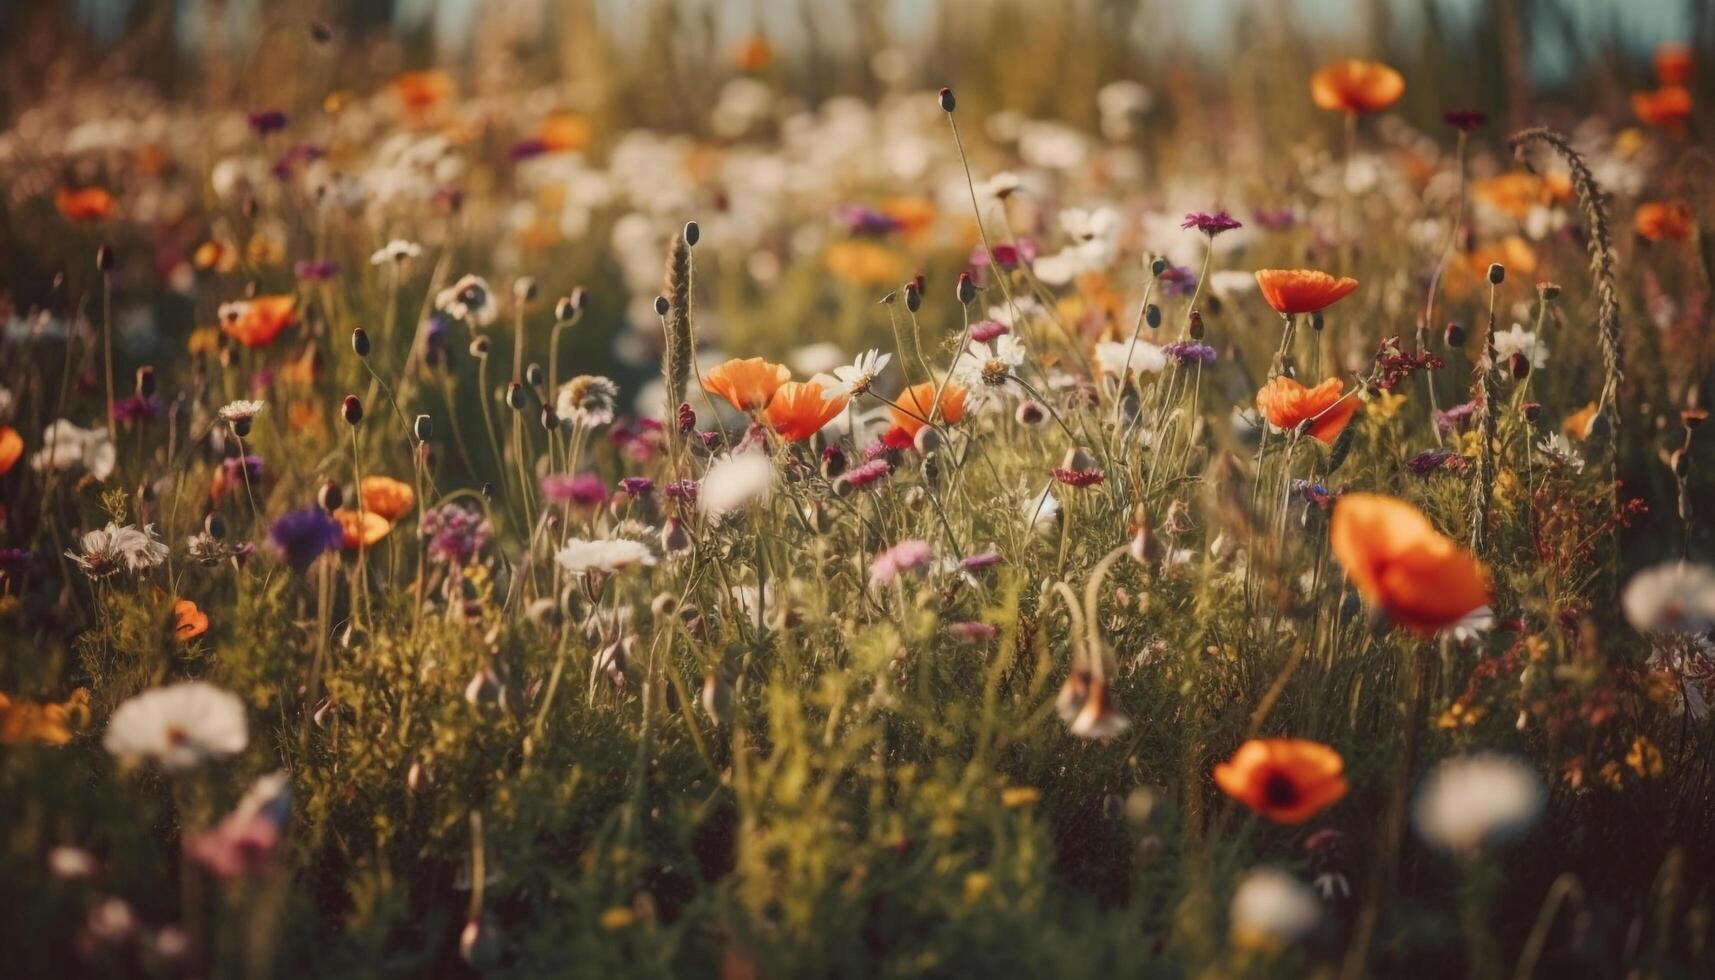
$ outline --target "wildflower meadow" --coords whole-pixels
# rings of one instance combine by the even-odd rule
[[[0,1],[0,910],[0,977],[1263,977],[1686,978],[1715,976],[1715,437],[1705,424],[1715,387],[1715,17],[1700,3],[1402,3],[1214,4],[1221,31],[1193,40],[1165,3],[946,0],[906,10],[843,0],[304,4]],[[1659,37],[1621,26],[1683,6]]]

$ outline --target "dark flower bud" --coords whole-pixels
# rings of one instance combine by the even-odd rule
[[[111,246],[104,244],[98,247],[95,260],[97,269],[102,272],[110,272],[116,267],[116,259],[114,251]]]
[[[488,337],[484,336],[478,336],[471,342],[470,349],[471,355],[479,359],[486,358],[490,351],[491,343]]]
[[[961,272],[956,285],[956,294],[960,304],[969,305],[977,298],[977,287],[968,272]]]
[[[1488,273],[1488,281],[1494,285],[1498,285],[1504,282],[1505,276],[1505,267],[1499,263],[1494,263],[1489,266]]]
[[[513,284],[513,291],[515,300],[520,303],[526,303],[534,301],[538,292],[536,283],[533,277],[524,276],[515,280]]]
[[[1310,316],[1310,326],[1315,331],[1322,331],[1325,327],[1325,319],[1322,311],[1315,311]]]
[[[1199,311],[1194,309],[1190,312],[1188,330],[1189,336],[1194,340],[1201,340],[1205,334],[1205,328],[1202,315]]]
[[[688,434],[695,429],[696,421],[696,413],[688,401],[680,404],[676,412],[676,423],[681,434]]]
[[[542,366],[538,363],[532,363],[526,366],[525,375],[525,383],[534,386],[539,386],[543,384],[545,380],[545,372]]]
[[[686,223],[683,230],[684,241],[688,247],[695,247],[698,243],[700,239],[700,228],[697,222],[693,220]]]
[[[956,106],[956,99],[952,90],[948,87],[944,87],[939,90],[938,97],[938,104],[943,111],[950,113],[954,111]]]
[[[1514,351],[1510,356],[1508,362],[1509,371],[1514,379],[1521,381],[1528,376],[1530,369],[1530,360],[1521,352]]]
[[[907,308],[912,314],[920,310],[922,301],[921,286],[914,280],[905,284],[904,288]]]
[[[838,444],[825,447],[821,457],[821,472],[825,479],[835,480],[846,472],[848,465],[847,454]]]
[[[205,533],[215,540],[223,540],[227,533],[227,526],[223,517],[217,512],[210,512],[205,518],[204,527]]]
[[[480,488],[480,495],[487,501],[492,502],[495,498],[495,492],[493,482],[484,482]]]
[[[657,315],[664,317],[670,312],[670,303],[666,297],[658,295],[654,301],[654,309]]]
[[[363,415],[363,408],[361,400],[355,394],[344,396],[341,412],[344,419],[349,425],[355,426],[361,422]]]
[[[1453,348],[1462,348],[1466,340],[1466,332],[1463,327],[1456,323],[1450,321],[1445,328],[1444,339],[1447,346]]]
[[[1562,290],[1558,284],[1550,282],[1543,282],[1539,284],[1539,290],[1542,297],[1548,301],[1553,301],[1559,298]]]
[[[545,430],[552,431],[558,427],[559,421],[557,414],[551,405],[544,403],[541,408],[540,419],[542,426]]]
[[[338,483],[331,479],[325,479],[318,491],[317,498],[318,505],[325,511],[330,513],[340,508],[343,502],[343,493]]]
[[[510,382],[507,387],[506,400],[508,406],[514,410],[521,410],[525,407],[526,399],[523,386],[517,382]]]
[[[331,27],[324,22],[317,20],[310,25],[310,32],[312,40],[319,44],[326,44],[332,41],[334,35]]]
[[[137,368],[135,390],[138,397],[146,399],[155,395],[157,388],[157,379],[155,370],[152,366],[147,365]]]
[[[1520,408],[1522,415],[1527,422],[1535,423],[1540,417],[1542,410],[1542,405],[1537,402],[1525,402]]]
[[[427,442],[432,438],[433,432],[432,417],[427,414],[418,414],[414,420],[413,433],[419,442]]]
[[[1170,264],[1164,257],[1157,257],[1152,262],[1150,267],[1152,275],[1156,277],[1162,276],[1168,269]]]
[[[575,301],[572,297],[562,297],[557,302],[555,308],[555,317],[557,322],[564,323],[570,321],[578,311]]]
[[[1045,411],[1041,405],[1033,401],[1026,400],[1020,403],[1015,412],[1015,419],[1019,424],[1030,428],[1034,428],[1043,424],[1047,417]]]
[[[1162,313],[1159,307],[1155,304],[1151,303],[1145,308],[1145,322],[1152,329],[1159,328],[1162,322]]]
[[[1674,450],[1670,457],[1670,466],[1675,476],[1682,479],[1689,474],[1689,457],[1683,448]]]
[[[355,327],[352,332],[351,339],[352,347],[356,355],[361,358],[367,358],[371,350],[371,342],[365,329],[361,327]]]

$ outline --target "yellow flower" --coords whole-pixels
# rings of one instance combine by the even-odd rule
[[[1041,800],[1041,792],[1034,787],[1020,786],[1004,788],[1001,793],[1001,800],[1004,806],[1010,809],[1019,809],[1032,806]]]
[[[1626,763],[1639,776],[1645,778],[1656,778],[1664,772],[1664,761],[1660,751],[1647,736],[1640,735],[1634,740],[1626,757]]]
[[[1367,405],[1367,415],[1378,423],[1384,423],[1392,420],[1407,400],[1406,395],[1395,392],[1383,391]]]
[[[973,903],[977,901],[990,890],[993,884],[992,875],[985,872],[972,872],[966,875],[963,888],[964,900],[968,903]]]
[[[614,906],[603,911],[600,915],[598,921],[602,928],[609,931],[616,931],[627,928],[637,922],[637,914],[630,906]]]
[[[58,746],[69,742],[76,731],[87,725],[90,717],[88,690],[79,688],[63,703],[37,703],[13,700],[0,692],[0,744],[14,745],[31,744]]]
[[[187,350],[192,355],[213,354],[218,352],[220,344],[220,331],[214,327],[198,327],[190,333],[187,343]]]

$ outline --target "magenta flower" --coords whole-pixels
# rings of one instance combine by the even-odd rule
[[[1185,229],[1195,229],[1212,238],[1224,232],[1241,228],[1243,224],[1232,217],[1230,213],[1224,209],[1214,213],[1192,212],[1186,215],[1181,227]]]
[[[594,507],[604,503],[608,496],[606,485],[598,475],[588,472],[573,475],[559,474],[548,474],[541,478],[540,485],[544,498],[552,502],[570,504],[580,507]]]
[[[879,554],[872,563],[871,574],[871,585],[881,585],[891,583],[901,574],[921,567],[932,558],[932,547],[925,541],[918,539],[908,539]]]
[[[973,324],[970,329],[970,337],[973,342],[986,343],[1010,332],[1010,328],[1006,325],[997,321],[985,320]]]

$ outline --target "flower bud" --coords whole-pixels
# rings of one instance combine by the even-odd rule
[[[848,465],[848,458],[843,448],[836,444],[825,448],[821,456],[821,462],[820,466],[823,477],[829,480],[835,480],[846,472]]]
[[[530,363],[525,370],[525,383],[532,386],[541,386],[545,380],[545,372],[542,366],[538,363]]]
[[[1046,421],[1047,416],[1042,406],[1034,401],[1027,400],[1020,402],[1015,412],[1015,419],[1020,425],[1030,428],[1038,427]]]
[[[956,286],[956,295],[961,305],[968,305],[976,299],[977,293],[977,287],[968,272],[960,272]]]
[[[920,311],[922,300],[921,287],[915,279],[914,280],[905,284],[904,289],[907,309],[912,313]]]
[[[223,517],[217,512],[211,512],[205,517],[204,526],[204,532],[217,541],[225,539],[227,532],[227,527]]]
[[[371,343],[365,328],[357,327],[352,330],[351,341],[354,352],[359,358],[367,358],[371,350]]]
[[[1165,257],[1157,257],[1151,263],[1150,267],[1152,275],[1158,278],[1164,274],[1170,266],[1170,264]]]
[[[1198,310],[1193,309],[1190,313],[1189,317],[1188,332],[1192,340],[1201,340],[1204,336],[1206,332],[1202,315]]]
[[[533,277],[524,276],[516,279],[513,284],[513,292],[515,301],[521,304],[531,302],[537,297],[537,286]]]
[[[157,378],[155,370],[152,366],[147,365],[138,367],[135,378],[135,391],[138,397],[146,399],[153,396],[157,390]]]
[[[944,439],[939,430],[930,425],[923,425],[913,437],[913,447],[923,456],[931,456],[944,446]]]
[[[1515,381],[1523,381],[1528,375],[1531,367],[1529,359],[1522,352],[1514,351],[1508,359],[1508,365],[1511,375]]]
[[[1499,263],[1492,263],[1488,269],[1488,281],[1493,285],[1498,285],[1504,282],[1505,276],[1505,269],[1503,265]]]
[[[413,433],[419,442],[427,442],[433,437],[433,427],[431,415],[425,414],[420,414],[415,417],[413,428]]]
[[[688,247],[695,247],[698,243],[700,239],[700,229],[699,224],[693,220],[687,222],[684,227],[683,232],[684,241]]]
[[[516,411],[521,410],[525,407],[526,399],[524,388],[518,381],[508,383],[506,394],[506,401],[509,407]]]
[[[343,399],[342,408],[342,416],[347,423],[352,426],[358,425],[363,417],[363,408],[361,400],[355,394],[349,394]]]
[[[1325,320],[1323,312],[1319,310],[1313,312],[1310,316],[1310,326],[1315,331],[1322,331],[1325,327]]]
[[[666,297],[658,295],[654,301],[654,310],[658,316],[664,317],[670,312],[670,303]]]
[[[670,554],[686,551],[691,547],[691,539],[682,519],[675,517],[669,517],[663,527],[661,538],[663,551]]]
[[[938,93],[938,102],[939,106],[944,112],[951,113],[955,110],[956,104],[956,99],[952,90],[947,87],[942,87]]]
[[[1151,303],[1146,306],[1145,313],[1145,322],[1151,329],[1155,329],[1159,328],[1162,322],[1162,313],[1159,307],[1155,304]]]
[[[339,508],[343,502],[342,490],[337,482],[331,479],[325,479],[318,491],[317,498],[318,505],[325,511],[331,513]]]
[[[562,297],[555,304],[555,317],[557,322],[566,323],[573,319],[578,311],[574,301],[571,297]]]
[[[1552,282],[1543,282],[1538,285],[1540,294],[1544,300],[1549,301],[1557,300],[1561,294],[1562,290],[1561,286]]]
[[[488,337],[484,336],[478,336],[471,343],[469,349],[472,356],[481,359],[486,358],[490,351],[491,343]]]
[[[114,251],[110,245],[102,244],[96,251],[95,261],[98,271],[105,273],[113,271],[116,266],[116,259]]]
[[[1450,322],[1445,326],[1444,339],[1447,346],[1453,348],[1462,348],[1466,340],[1466,332],[1463,327],[1456,323]]]

